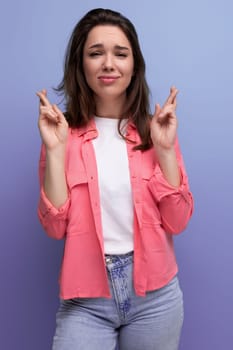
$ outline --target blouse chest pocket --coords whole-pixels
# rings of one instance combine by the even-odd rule
[[[88,179],[87,175],[85,171],[80,170],[74,173],[67,174],[67,181],[70,194],[70,199],[71,203],[70,208],[68,220],[67,237],[71,237],[73,236],[86,234],[91,231],[89,228],[89,223],[92,221],[89,218],[91,214],[91,206],[89,192]]]
[[[150,179],[154,174],[155,169],[157,161],[155,155],[154,151],[155,150],[151,149],[142,154],[142,167],[141,171],[142,179],[146,180],[150,180]]]

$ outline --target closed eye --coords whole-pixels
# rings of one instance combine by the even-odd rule
[[[123,53],[116,53],[116,56],[123,57],[127,57],[127,54]]]
[[[96,51],[97,52],[92,52],[88,55],[91,57],[99,56],[102,55],[102,52]]]

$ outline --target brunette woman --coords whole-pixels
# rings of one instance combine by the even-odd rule
[[[181,154],[178,146],[176,108],[178,90],[173,86],[163,107],[157,104],[153,116],[149,113],[148,88],[145,77],[145,65],[134,26],[128,19],[119,13],[108,9],[96,9],[87,13],[78,23],[74,29],[67,48],[63,79],[57,90],[64,94],[67,109],[64,114],[57,106],[50,103],[45,89],[37,93],[40,99],[39,128],[43,144],[40,161],[40,187],[39,218],[48,235],[56,239],[64,239],[64,252],[60,277],[60,305],[57,315],[57,323],[52,350],[114,350],[117,346],[121,350],[177,350],[183,321],[183,299],[177,275],[178,270],[173,245],[173,237],[185,229],[192,213],[193,203]]]

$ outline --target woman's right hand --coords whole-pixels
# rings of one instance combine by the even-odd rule
[[[61,147],[65,147],[68,135],[68,124],[62,112],[56,105],[52,105],[47,98],[47,94],[46,90],[41,90],[43,91],[37,92],[37,96],[38,96],[40,100],[39,107],[39,116],[38,125],[41,137],[46,149],[51,151]]]

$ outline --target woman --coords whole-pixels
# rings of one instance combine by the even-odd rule
[[[138,349],[177,350],[183,319],[183,300],[177,276],[177,267],[173,244],[173,236],[184,230],[192,213],[193,203],[176,135],[177,128],[176,109],[178,90],[172,86],[168,99],[162,107],[157,103],[153,117],[149,113],[148,89],[145,77],[145,65],[134,26],[127,18],[112,10],[96,9],[86,14],[75,27],[67,49],[63,79],[57,90],[64,94],[66,101],[66,114],[62,113],[58,107],[50,103],[44,90],[37,93],[40,99],[39,128],[43,144],[40,161],[40,174],[41,192],[38,212],[41,223],[49,236],[58,239],[66,239],[60,277],[60,294],[61,302],[57,317],[57,325],[53,343],[53,350],[111,350],[117,347],[121,350]]]

